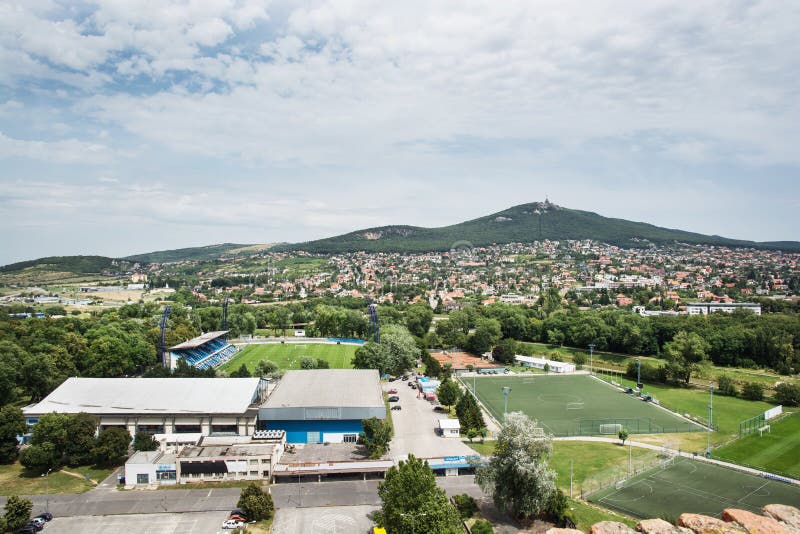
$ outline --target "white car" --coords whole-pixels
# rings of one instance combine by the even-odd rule
[[[237,520],[230,519],[223,522],[222,527],[224,529],[234,529],[241,528],[245,526],[245,523]]]

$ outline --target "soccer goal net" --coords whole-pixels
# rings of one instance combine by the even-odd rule
[[[568,409],[566,410],[581,410],[585,407],[583,402],[572,402],[567,404],[566,408]]]
[[[619,433],[619,432],[624,427],[620,424],[602,424],[599,426],[600,434],[611,434],[615,435]]]

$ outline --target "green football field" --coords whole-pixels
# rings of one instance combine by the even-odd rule
[[[557,436],[610,434],[616,436],[619,424],[631,434],[702,431],[703,428],[656,406],[624,393],[597,379],[584,375],[557,376],[551,375],[482,377],[463,379],[464,384],[471,389],[474,381],[479,398],[496,419],[501,420],[504,407],[503,386],[511,387],[508,402],[508,411],[521,411],[538,420],[548,431]]]
[[[800,487],[688,458],[678,458],[669,466],[656,468],[630,479],[618,487],[613,486],[589,496],[589,501],[638,518],[665,517],[675,519],[683,513],[696,513],[719,518],[724,508],[740,508],[759,514],[762,507],[767,504],[779,504],[796,505],[800,500]]]
[[[720,459],[753,467],[795,478],[800,478],[800,411],[770,423],[770,431],[760,435],[756,432],[713,451],[713,457]]]
[[[267,359],[276,363],[280,369],[288,370],[293,369],[300,369],[300,361],[306,357],[317,359],[321,358],[329,362],[330,368],[352,368],[352,359],[358,347],[354,345],[314,343],[288,343],[284,344],[276,343],[274,344],[255,344],[247,345],[228,362],[220,367],[221,370],[229,373],[245,364],[250,372],[254,371],[258,362],[263,359]]]

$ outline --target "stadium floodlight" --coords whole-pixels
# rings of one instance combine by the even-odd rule
[[[707,442],[706,457],[711,457],[710,442],[710,438],[712,429],[713,415],[713,390],[714,388],[713,381],[709,381],[709,395],[710,393],[709,402],[708,430],[707,437]]]
[[[593,350],[595,346],[595,344],[589,344],[588,346],[590,350],[590,375],[593,375]]]
[[[503,419],[505,422],[505,418],[507,411],[508,401],[508,397],[512,387],[504,386],[502,390],[504,397],[504,406]]]

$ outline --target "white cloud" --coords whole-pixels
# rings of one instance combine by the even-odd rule
[[[80,163],[96,165],[112,161],[113,157],[107,146],[99,143],[88,142],[75,139],[69,139],[54,141],[22,140],[10,137],[0,131],[0,159],[5,158],[18,157],[42,160],[55,163],[70,164]]]

